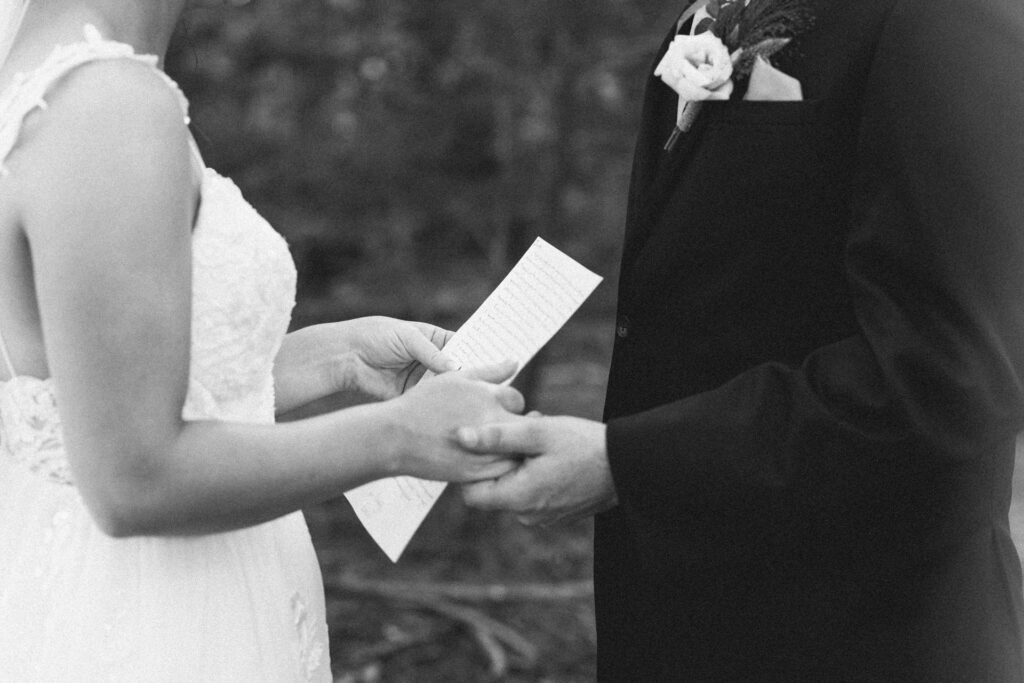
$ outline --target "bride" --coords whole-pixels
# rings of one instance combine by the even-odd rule
[[[497,384],[515,371],[508,364],[414,383],[423,369],[451,370],[441,350],[447,334],[432,326],[375,318],[310,328],[285,336],[294,299],[295,271],[285,243],[246,202],[232,182],[204,166],[187,129],[187,102],[158,65],[186,0],[0,0],[0,154],[0,681],[330,681],[330,673],[321,576],[300,509],[377,478],[397,474],[463,482],[496,477],[512,467],[505,459],[459,452],[448,438],[455,426],[499,419],[522,409],[522,396]],[[273,415],[337,391],[356,388],[389,400],[276,426]]]

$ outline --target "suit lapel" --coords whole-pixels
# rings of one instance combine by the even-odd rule
[[[653,74],[655,68],[680,30],[692,19],[694,11],[706,3],[698,1],[688,3],[659,48],[655,60],[649,68],[641,119],[634,160],[624,247],[624,265],[629,264],[644,244],[653,218],[659,209],[673,179],[677,177],[685,160],[689,157],[702,126],[699,118],[693,129],[683,137],[673,152],[666,152],[663,148],[675,124],[678,95]]]

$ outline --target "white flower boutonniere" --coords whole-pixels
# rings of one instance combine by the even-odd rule
[[[733,70],[732,57],[721,39],[709,32],[693,36],[681,35],[676,37],[655,71],[655,75],[660,77],[687,101],[699,101],[707,99],[728,99],[733,89],[733,84],[731,78]]]
[[[682,133],[688,131],[699,109],[696,103],[706,100],[727,100],[735,87],[732,80],[733,68],[732,57],[721,39],[709,32],[693,36],[687,35],[676,36],[654,73],[679,94],[679,101],[676,127],[665,149],[671,149]]]
[[[696,35],[677,35],[653,73],[679,94],[680,100],[676,127],[665,148],[671,151],[681,134],[690,129],[703,101],[729,99],[734,89],[734,82],[748,77],[758,59],[766,61],[789,43],[796,34],[811,24],[811,16],[803,0],[708,0],[693,7],[705,7],[708,16],[696,26]]]

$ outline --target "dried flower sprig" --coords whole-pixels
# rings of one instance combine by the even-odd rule
[[[767,59],[787,45],[793,37],[806,30],[813,22],[813,15],[807,6],[805,0],[709,0],[706,7],[709,17],[704,19],[696,28],[697,34],[707,30],[720,39],[734,56],[734,77],[741,78],[748,77],[756,57]]]

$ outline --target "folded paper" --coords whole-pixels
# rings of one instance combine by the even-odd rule
[[[465,367],[484,365],[509,360],[517,361],[521,369],[550,340],[594,290],[602,279],[539,237],[505,279],[444,347],[447,355]],[[345,494],[359,519],[374,540],[392,561],[396,562],[446,486],[443,482],[425,481],[410,477],[395,477],[372,482]]]

